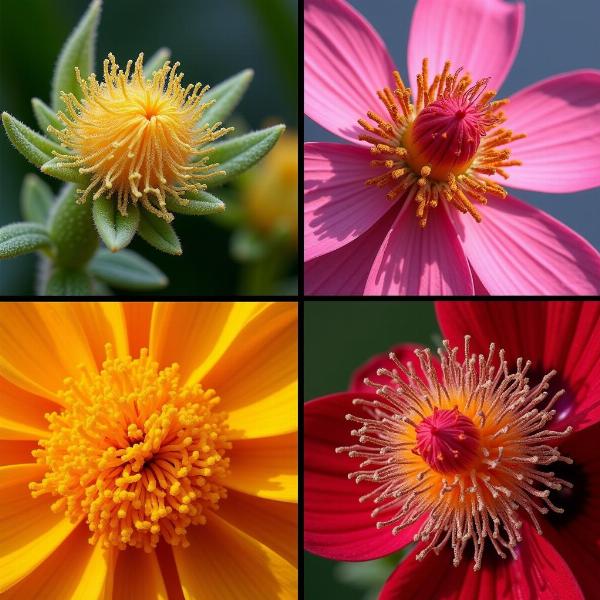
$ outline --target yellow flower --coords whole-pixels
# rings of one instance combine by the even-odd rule
[[[200,599],[204,600],[297,598],[297,305],[293,303],[242,303],[0,303],[0,591],[7,598]]]
[[[212,175],[223,172],[214,170],[215,165],[210,165],[203,146],[220,138],[233,129],[221,128],[221,123],[198,126],[203,113],[213,102],[201,102],[208,87],[198,83],[182,87],[183,73],[177,74],[178,62],[171,67],[169,61],[148,80],[143,75],[143,53],[138,56],[131,75],[132,60],[128,61],[125,71],[120,70],[113,54],[104,60],[104,82],[99,83],[93,73],[87,80],[82,80],[77,67],[76,73],[83,95],[81,102],[72,94],[61,94],[69,115],[59,112],[58,116],[66,127],[60,131],[51,126],[47,129],[60,138],[60,142],[74,154],[53,153],[63,161],[59,166],[78,167],[81,174],[90,174],[90,182],[85,190],[78,190],[81,204],[92,194],[93,201],[103,195],[116,198],[118,210],[126,216],[128,202],[141,202],[143,207],[169,222],[174,216],[165,208],[168,195],[185,205],[185,192],[206,190],[205,181]]]

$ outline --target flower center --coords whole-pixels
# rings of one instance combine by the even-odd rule
[[[131,546],[150,551],[162,538],[169,544],[187,546],[186,530],[189,525],[205,524],[208,512],[218,509],[219,500],[226,497],[226,490],[222,484],[229,472],[229,459],[224,456],[230,445],[225,413],[214,411],[220,400],[213,390],[204,390],[199,384],[180,386],[177,364],[160,371],[144,349],[138,359],[114,357],[111,347],[107,345],[106,360],[100,373],[84,372],[78,380],[67,379],[59,397],[65,408],[62,412],[47,415],[50,433],[33,454],[47,469],[42,481],[30,483],[33,497],[48,493],[60,498],[51,506],[54,512],[64,512],[73,522],[85,519],[92,534],[89,541],[122,549]]]
[[[478,223],[482,218],[475,204],[486,204],[486,195],[491,194],[503,198],[507,195],[503,187],[488,176],[496,174],[508,179],[505,167],[520,165],[521,161],[509,160],[510,150],[502,147],[515,140],[526,137],[498,127],[507,120],[501,109],[509,100],[493,101],[496,92],[486,90],[489,79],[482,79],[472,85],[469,75],[461,75],[461,69],[450,75],[450,62],[445,63],[443,71],[429,84],[428,59],[424,59],[421,73],[417,77],[417,96],[415,104],[411,103],[411,88],[406,88],[398,72],[394,72],[397,89],[386,88],[376,93],[387,111],[385,119],[371,110],[367,115],[370,121],[359,119],[358,123],[367,131],[358,138],[372,144],[371,153],[380,157],[370,162],[372,166],[386,171],[367,180],[367,184],[389,189],[387,196],[390,201],[402,197],[407,201],[416,201],[416,215],[422,228],[426,226],[429,210],[438,206],[440,201],[446,201],[460,212],[469,213]]]
[[[433,366],[429,350],[415,350],[425,377],[419,377],[410,363],[403,365],[391,354],[395,370],[380,369],[377,375],[389,378],[389,383],[365,382],[377,389],[378,401],[358,399],[352,403],[363,408],[364,416],[346,415],[347,419],[361,425],[351,433],[359,439],[359,444],[335,449],[363,459],[359,471],[348,474],[358,482],[367,481],[376,486],[360,498],[361,502],[372,500],[377,506],[372,512],[372,517],[386,516],[376,523],[377,528],[391,526],[392,535],[418,521],[422,521],[414,540],[424,543],[416,558],[421,560],[432,550],[437,552],[449,542],[453,548],[455,566],[459,564],[468,543],[474,546],[474,570],[480,570],[486,539],[501,558],[506,558],[506,549],[514,558],[524,514],[528,515],[538,532],[543,533],[535,513],[564,512],[549,500],[550,490],[560,491],[573,485],[543,468],[558,461],[568,464],[573,462],[548,444],[571,433],[571,426],[561,433],[543,428],[555,415],[553,408],[562,391],[547,401],[547,391],[553,371],[530,387],[527,375],[531,363],[518,359],[516,372],[510,374],[502,349],[495,367],[495,347],[491,343],[488,357],[469,355],[469,336],[465,336],[464,361],[457,361],[458,349],[445,342],[441,356],[441,377]]]

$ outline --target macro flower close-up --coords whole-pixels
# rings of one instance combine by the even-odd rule
[[[304,406],[305,444],[305,478],[304,547],[308,552],[337,561],[372,561],[407,548],[381,584],[378,597],[383,600],[457,598],[509,598],[554,600],[594,598],[599,587],[600,523],[598,512],[600,485],[598,436],[600,432],[599,370],[600,360],[600,304],[595,301],[492,301],[484,302],[436,302],[436,313],[443,341],[427,345],[404,343],[374,357],[353,373],[348,390],[311,399]],[[398,323],[407,322],[418,308],[395,304]],[[378,323],[375,311],[365,314],[366,323]],[[310,348],[323,342],[317,338],[306,341]]]
[[[600,187],[600,72],[597,55],[579,57],[579,69],[556,74],[507,96],[501,90],[518,54],[525,26],[525,3],[502,0],[417,0],[413,11],[406,56],[408,78],[401,74],[378,32],[347,0],[305,0],[304,5],[305,41],[305,114],[324,129],[349,143],[305,142],[304,208],[305,280],[308,295],[594,295],[600,292],[600,255],[593,245],[554,217],[513,195],[512,189],[551,194],[568,194]],[[387,15],[396,28],[406,28],[408,24]],[[576,11],[576,19],[585,19],[584,9]]]
[[[5,303],[0,304],[0,595],[7,598],[160,600],[297,598],[297,304],[292,302],[186,303]]]

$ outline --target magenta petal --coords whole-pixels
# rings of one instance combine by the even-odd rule
[[[473,295],[473,285],[470,269],[455,232],[444,209],[440,208],[431,211],[425,229],[420,227],[411,204],[401,211],[385,239],[376,258],[367,282],[365,293],[375,295]]]
[[[452,210],[451,216],[470,264],[489,293],[495,295],[597,295],[600,291],[600,254],[580,236],[547,214],[508,195],[504,200],[488,197],[488,204],[480,210],[484,219],[478,224],[471,217]]]
[[[305,114],[330,131],[353,142],[357,142],[358,133],[363,131],[357,124],[358,118],[366,118],[367,110],[378,110],[380,103],[375,93],[386,86],[393,85],[392,74],[394,67],[382,40],[366,19],[342,0],[304,0],[304,66]]]
[[[501,0],[418,0],[411,26],[408,48],[408,66],[411,84],[415,84],[417,75],[420,71],[423,58],[429,57],[430,73],[440,73],[446,60],[452,61],[452,71],[461,67],[472,75],[474,81],[491,76],[490,89],[499,90],[518,52],[524,24],[525,11],[523,2],[511,3]]]
[[[305,167],[304,180],[304,257],[307,261],[335,250],[352,241],[371,228],[394,204],[387,199],[384,192],[380,188],[365,185],[365,181],[374,175],[370,165],[371,155],[367,149],[338,144],[309,143],[304,146],[304,163]]]
[[[504,110],[508,118],[507,125],[514,133],[525,133],[527,137],[510,144],[511,158],[522,161],[522,166],[508,168],[509,177],[507,185],[515,188],[556,193],[577,191],[600,186],[600,71],[587,70],[568,73],[552,77],[529,87],[514,95]]]

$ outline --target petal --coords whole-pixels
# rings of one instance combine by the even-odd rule
[[[227,499],[221,502],[219,508],[219,516],[235,527],[266,546],[284,558],[293,565],[297,565],[298,506],[292,503],[280,502],[259,498],[235,491],[229,490]]]
[[[470,264],[491,295],[597,295],[600,291],[600,254],[580,236],[547,214],[508,195],[504,200],[490,197],[482,212],[483,219],[479,224],[468,215],[463,215],[457,211],[451,211],[451,216]]]
[[[7,465],[16,465],[30,463],[35,463],[35,458],[31,455],[32,451],[38,448],[37,442],[32,440],[0,440],[0,466]]]
[[[69,536],[38,568],[8,590],[3,598],[14,600],[21,600],[25,598],[57,598],[72,600],[99,600],[112,597],[107,593],[111,585],[111,576],[110,569],[112,565],[110,555],[100,544],[90,545],[88,541],[89,531],[84,524],[80,524]]]
[[[554,76],[531,86],[514,95],[503,109],[507,116],[507,124],[514,133],[525,133],[526,137],[510,144],[511,158],[521,160],[523,165],[509,169],[509,178],[505,184],[515,188],[555,193],[574,192],[600,186],[600,71],[584,70]]]
[[[387,235],[374,262],[366,284],[365,293],[371,295],[473,295],[473,284],[470,269],[455,232],[444,209],[435,210],[429,217],[426,227],[420,228],[411,206],[407,205],[403,208]]]
[[[369,23],[343,0],[304,0],[304,40],[305,114],[330,131],[355,143],[359,133],[363,131],[357,124],[358,118],[364,118],[369,110],[377,110],[380,104],[375,92],[389,85],[394,86],[392,75],[394,67],[383,42]]]
[[[141,549],[127,548],[126,551],[119,551],[114,574],[113,591],[112,600],[129,600],[134,597],[146,600],[167,600],[167,594],[155,551],[148,553]]]
[[[126,322],[129,350],[129,354],[133,357],[139,356],[141,348],[149,348],[150,330],[153,306],[152,302],[123,302],[122,307]]]
[[[36,499],[32,498],[27,483],[42,479],[44,467],[36,464],[7,466],[0,468],[0,541],[0,593],[21,580],[37,568],[63,542],[76,526],[60,515],[53,513],[50,508],[54,498],[43,497]]]
[[[215,514],[210,514],[205,526],[192,527],[188,530],[189,548],[174,547],[173,551],[186,600],[221,600],[231,598],[242,598],[246,600],[262,600],[266,598],[285,600],[297,598],[297,569],[261,543],[226,522]]]
[[[305,145],[304,246],[304,257],[306,261],[336,250],[354,240],[366,232],[390,210],[396,205],[386,198],[385,191],[375,186],[368,186],[364,183],[375,174],[369,164],[372,158],[369,150],[339,144],[311,143]]]
[[[297,430],[298,331],[297,304],[292,302],[278,302],[269,305],[246,324],[215,366],[201,379],[204,386],[216,389],[222,399],[221,408],[229,413],[228,423],[233,432],[233,439],[262,437],[289,433]]]
[[[420,72],[423,58],[429,57],[429,72],[434,75],[442,71],[445,61],[451,60],[453,71],[461,67],[472,76],[473,81],[491,77],[490,88],[498,90],[504,81],[518,52],[524,24],[525,8],[522,2],[511,3],[501,0],[419,0],[414,11],[408,46],[408,66],[411,83],[416,83],[416,75]]]
[[[225,483],[228,488],[263,498],[288,502],[297,502],[297,436],[296,433],[274,437],[245,440],[237,440],[233,442],[233,449],[227,454],[231,459],[231,472]]]
[[[370,514],[375,506],[359,502],[360,496],[369,492],[373,486],[366,482],[356,483],[348,478],[348,473],[356,471],[358,463],[346,455],[335,453],[335,447],[352,445],[354,441],[350,434],[351,427],[344,416],[353,410],[352,400],[357,397],[356,391],[322,397],[304,404],[304,495],[305,499],[304,518],[304,548],[312,553],[332,559],[353,561],[368,560],[391,554],[410,542],[421,524],[420,520],[394,537],[389,528],[376,529],[376,520]],[[377,399],[375,394],[362,392],[359,397],[367,399]]]

